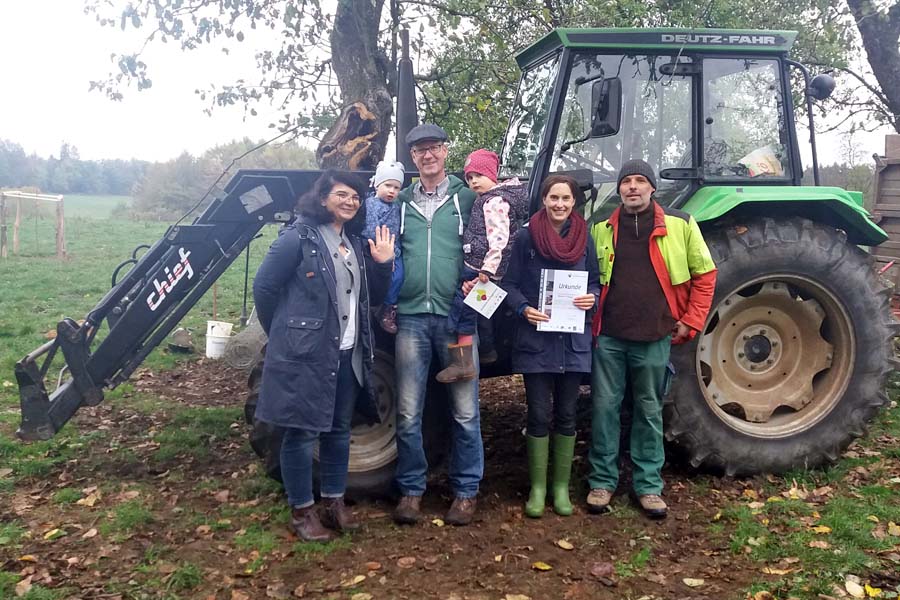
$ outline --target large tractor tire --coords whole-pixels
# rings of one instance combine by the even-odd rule
[[[665,403],[666,438],[681,450],[692,465],[736,475],[814,467],[835,460],[853,439],[862,435],[868,422],[887,401],[884,391],[885,378],[892,369],[892,339],[897,329],[889,309],[890,290],[880,281],[869,255],[846,241],[845,233],[803,218],[783,219],[759,218],[706,231],[705,237],[719,271],[716,292],[705,330],[688,344],[673,347],[672,358],[677,374]]]
[[[372,424],[358,423],[355,418],[351,434],[351,443],[347,495],[355,498],[387,496],[391,494],[397,457],[395,426],[396,418],[396,393],[394,381],[394,359],[390,353],[377,350],[374,370],[375,384],[378,394],[377,402],[381,423]],[[257,420],[254,417],[264,362],[260,361],[250,374],[248,384],[249,390],[245,405],[245,418],[251,429],[249,436],[250,445],[263,462],[266,474],[281,482],[280,453],[283,431],[279,428]],[[423,417],[423,432],[426,454],[431,465],[438,464],[444,459],[447,448],[445,435],[441,435],[441,425],[446,423],[447,404],[442,385],[431,385],[428,391],[428,399]]]

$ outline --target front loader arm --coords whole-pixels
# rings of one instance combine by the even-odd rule
[[[172,226],[109,291],[88,314],[81,324],[67,317],[58,323],[56,338],[30,353],[16,364],[15,373],[19,388],[22,417],[17,435],[25,440],[48,439],[61,429],[82,405],[93,406],[103,401],[103,389],[112,389],[127,379],[148,355],[172,330],[267,223],[291,221],[298,194],[307,191],[320,173],[316,171],[248,171],[238,172],[226,186],[222,197],[215,199],[192,224]],[[45,380],[56,353],[61,351],[65,364],[54,390],[48,393]],[[91,349],[105,318],[109,328],[108,334]]]

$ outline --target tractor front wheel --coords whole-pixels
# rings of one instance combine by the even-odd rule
[[[718,269],[717,290],[705,329],[689,344],[673,347],[672,358],[677,374],[666,403],[666,436],[684,452],[693,467],[705,466],[731,475],[786,471],[834,461],[853,439],[863,434],[866,424],[887,400],[882,388],[891,369],[893,322],[889,309],[889,291],[879,280],[868,255],[847,241],[844,233],[799,217],[783,220],[761,218],[707,232],[705,237]]]

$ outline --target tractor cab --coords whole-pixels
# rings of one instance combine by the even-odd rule
[[[523,72],[502,151],[502,175],[531,179],[533,201],[537,202],[537,183],[549,172],[575,172],[589,194],[584,215],[594,221],[606,218],[618,204],[616,177],[620,166],[630,158],[643,158],[659,172],[657,199],[663,206],[680,207],[704,185],[756,186],[761,185],[799,185],[802,174],[790,94],[789,52],[797,33],[788,31],[599,29],[557,30],[549,34],[516,57]]]

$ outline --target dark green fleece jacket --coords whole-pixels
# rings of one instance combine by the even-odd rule
[[[458,282],[463,261],[462,234],[467,224],[476,195],[457,177],[450,175],[447,197],[434,213],[430,225],[422,211],[413,200],[414,184],[401,191],[399,198],[401,202],[401,235],[404,266],[404,279],[398,302],[398,313],[403,314],[415,314],[430,313],[444,316],[448,314]]]

